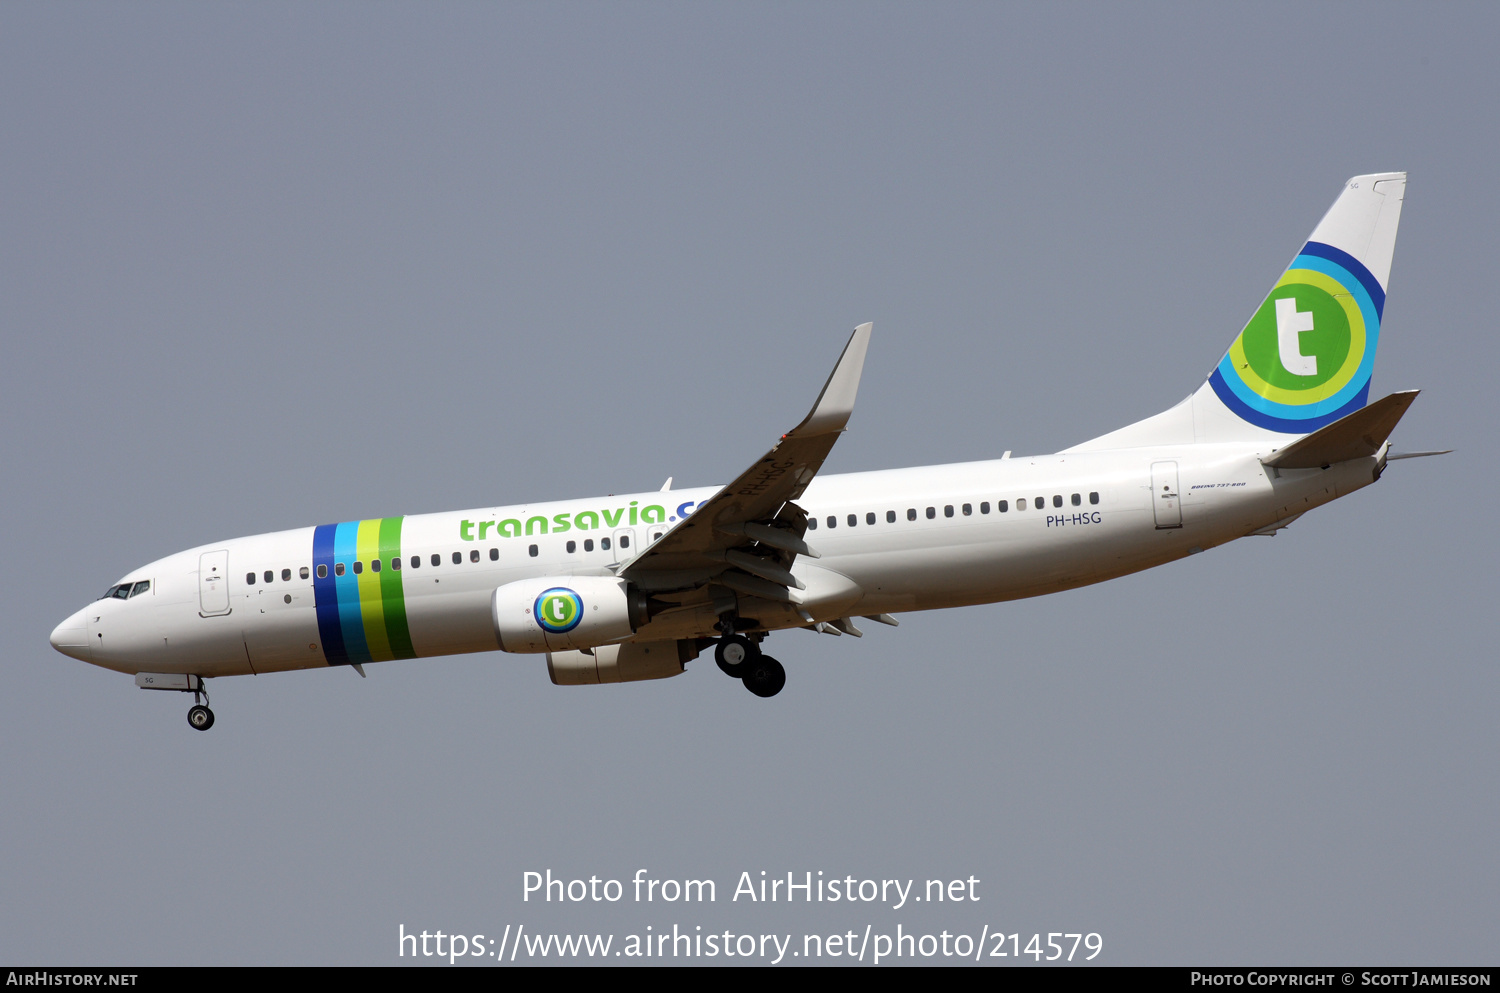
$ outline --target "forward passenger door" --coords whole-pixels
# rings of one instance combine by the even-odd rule
[[[226,615],[231,611],[229,587],[228,561],[228,549],[221,549],[200,554],[199,582],[200,602],[200,614],[205,617]]]

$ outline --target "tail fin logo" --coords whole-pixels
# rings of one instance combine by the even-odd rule
[[[1360,262],[1337,248],[1309,241],[1275,286],[1210,377],[1210,383],[1221,400],[1241,418],[1263,428],[1289,433],[1311,432],[1366,405],[1385,294],[1378,282]]]

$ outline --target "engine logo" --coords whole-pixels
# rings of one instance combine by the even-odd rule
[[[574,590],[561,587],[555,587],[544,591],[535,600],[533,610],[536,621],[546,632],[559,634],[570,631],[580,623],[583,615],[583,606],[581,598]]]

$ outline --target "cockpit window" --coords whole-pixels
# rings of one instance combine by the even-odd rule
[[[125,599],[129,597],[132,584],[126,583],[113,588],[112,598]]]
[[[150,588],[150,581],[137,581],[130,590],[129,596],[134,597],[147,592]]]

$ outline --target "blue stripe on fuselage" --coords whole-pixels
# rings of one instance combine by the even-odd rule
[[[329,665],[347,664],[349,660],[345,647],[339,617],[339,602],[334,572],[334,541],[336,525],[320,525],[315,528],[313,543],[315,607],[319,632],[325,657]]]

